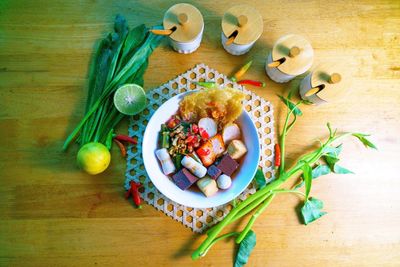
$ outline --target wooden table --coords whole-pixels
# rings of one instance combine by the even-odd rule
[[[140,266],[232,266],[234,242],[222,242],[216,245],[206,257],[196,262],[191,261],[190,254],[203,238],[147,205],[138,211],[122,197],[125,163],[114,146],[111,167],[102,175],[90,176],[78,170],[75,163],[76,145],[66,153],[60,152],[63,140],[81,118],[84,110],[88,64],[96,42],[111,30],[114,16],[118,13],[125,15],[131,27],[143,22],[150,26],[159,23],[165,10],[175,2],[150,0],[137,2],[133,1],[25,1],[0,1],[0,100],[0,265],[47,266],[78,266],[105,265]],[[173,52],[165,43],[152,55],[145,79],[145,89],[154,88],[201,62],[228,74],[251,57],[256,62],[246,77],[268,82],[266,88],[250,88],[274,104],[277,128],[281,126],[284,108],[275,94],[286,94],[298,81],[282,85],[271,82],[265,75],[264,66],[267,54],[274,42],[284,34],[297,33],[309,38],[315,50],[315,65],[322,62],[341,63],[341,72],[352,77],[352,85],[346,98],[341,101],[318,107],[310,106],[303,107],[304,115],[299,119],[288,140],[289,165],[301,154],[310,150],[316,139],[327,136],[326,121],[343,131],[369,132],[379,151],[367,150],[355,140],[346,140],[341,163],[353,171],[354,175],[329,175],[314,182],[312,194],[324,201],[328,215],[308,226],[301,225],[294,210],[299,203],[297,196],[279,196],[256,223],[257,243],[248,266],[400,266],[400,181],[399,177],[400,91],[400,1],[286,1],[253,1],[264,17],[264,33],[250,53],[238,57],[227,54],[220,45],[220,24],[222,13],[237,1],[212,1],[195,3],[205,18],[205,30],[202,45],[195,54],[183,55]],[[125,121],[119,131],[127,131]]]

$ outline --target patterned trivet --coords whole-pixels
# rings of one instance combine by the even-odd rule
[[[148,106],[142,113],[131,118],[129,129],[129,135],[138,138],[138,145],[128,148],[125,189],[129,189],[129,180],[139,181],[144,185],[141,194],[142,198],[149,204],[196,232],[200,233],[209,227],[215,224],[224,218],[232,208],[231,203],[212,208],[203,209],[187,207],[179,204],[167,198],[156,189],[147,175],[143,163],[141,146],[144,132],[147,124],[151,117],[158,107],[170,98],[180,93],[195,89],[201,89],[192,82],[199,81],[214,81],[222,87],[229,87],[241,90],[246,94],[246,98],[243,104],[245,109],[249,114],[258,130],[260,140],[261,152],[260,163],[268,183],[274,178],[273,163],[274,156],[273,145],[274,134],[273,111],[271,103],[258,96],[252,92],[247,90],[242,86],[230,81],[226,76],[203,64],[198,64],[193,68],[157,88],[147,92]],[[236,200],[243,201],[257,190],[252,182],[247,189]]]

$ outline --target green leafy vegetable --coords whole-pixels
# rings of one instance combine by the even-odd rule
[[[293,114],[296,115],[302,115],[302,114],[301,110],[297,107],[296,106],[295,104],[286,98],[282,96],[278,95],[278,96],[285,105],[291,110],[293,110]]]
[[[332,172],[333,170],[334,172],[334,167],[339,160],[340,159],[335,157],[329,156],[324,156],[324,159],[330,168]]]
[[[303,167],[303,176],[305,184],[305,188],[306,200],[308,199],[310,191],[311,191],[312,181],[312,169],[310,165],[308,164],[304,164]]]
[[[315,198],[311,198],[307,200],[306,200],[303,207],[301,208],[301,212],[303,220],[306,225],[316,220],[326,214],[328,214],[325,212],[320,210],[323,208],[323,203],[322,201]]]
[[[320,165],[317,165],[312,171],[312,179],[315,179],[319,177],[330,173],[331,171],[329,166],[324,164]],[[295,189],[297,189],[304,185],[304,181],[295,186]]]
[[[236,256],[234,267],[241,267],[245,265],[248,261],[248,259],[250,255],[256,244],[256,237],[255,233],[251,230],[250,230],[242,241],[241,241],[238,252]]]
[[[345,168],[340,166],[337,164],[335,164],[334,167],[334,173],[339,174],[354,174],[353,172]]]
[[[258,168],[254,177],[254,181],[256,182],[257,188],[258,189],[260,189],[266,186],[266,180],[263,172],[261,168]]]
[[[305,224],[309,224],[327,213],[322,211],[323,205],[322,201],[310,196],[312,180],[320,176],[331,172],[344,173],[349,173],[350,171],[338,165],[339,155],[342,150],[342,145],[334,147],[333,144],[338,142],[344,138],[353,135],[353,133],[346,133],[338,134],[336,129],[334,131],[328,123],[329,136],[325,142],[320,141],[321,146],[312,152],[302,156],[291,168],[285,168],[285,143],[287,134],[296,121],[297,115],[301,115],[301,111],[296,107],[304,101],[301,101],[296,105],[283,97],[279,96],[286,105],[289,110],[286,114],[285,122],[282,131],[279,136],[279,143],[281,150],[281,163],[277,177],[274,181],[265,185],[261,179],[261,174],[254,178],[256,181],[262,181],[256,192],[230,210],[229,214],[217,224],[207,231],[207,237],[197,249],[192,253],[192,259],[196,260],[205,255],[206,252],[218,241],[229,236],[237,236],[235,242],[241,244],[250,232],[256,220],[266,209],[273,199],[275,195],[283,193],[294,193],[304,198],[305,200],[300,213]],[[305,194],[296,190],[285,189],[283,186],[289,179],[296,178],[301,171],[303,173],[305,188]],[[228,225],[244,217],[250,213],[254,213],[249,218],[244,228],[239,232],[233,232],[219,235]],[[376,147],[365,140],[366,135],[356,133],[356,137],[363,141],[367,147]],[[313,169],[310,167],[318,163],[323,158],[328,164],[318,165]],[[246,262],[248,256],[246,253],[246,261],[238,261],[238,266]]]
[[[341,144],[336,147],[327,147],[324,151],[327,155],[331,157],[338,158],[342,150],[342,144]]]
[[[64,144],[63,149],[65,150],[73,139],[77,136],[77,141],[81,146],[91,141],[105,143],[107,140],[107,135],[125,116],[117,111],[113,104],[112,94],[122,85],[128,83],[135,83],[143,86],[143,76],[148,64],[148,58],[152,52],[158,45],[163,37],[151,34],[145,26],[141,25],[129,31],[125,19],[121,16],[117,16],[115,21],[114,32],[101,41],[90,76],[90,81],[85,115],[78,125],[67,138]]]
[[[369,136],[370,135],[359,133],[353,133],[352,135],[359,139],[365,146],[370,148],[377,149],[377,147],[370,141],[365,137]]]
[[[312,178],[315,179],[321,176],[329,174],[331,172],[329,166],[324,164],[321,164],[314,168],[312,172]]]

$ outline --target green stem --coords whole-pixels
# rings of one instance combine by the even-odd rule
[[[255,201],[239,212],[232,220],[232,222],[233,222],[248,214],[251,211],[258,206],[268,198],[272,193],[269,193]]]
[[[102,101],[102,98],[99,98],[93,105],[89,112],[85,114],[84,118],[82,119],[78,125],[67,138],[64,143],[63,146],[63,151],[65,151],[68,147],[71,142],[79,132],[82,127],[88,119],[97,109],[100,105]]]
[[[295,108],[301,104],[303,102],[301,101],[295,105],[295,107],[289,110],[288,111],[286,116],[284,125],[281,136],[280,137],[281,141],[280,139],[281,160],[281,164],[279,169],[280,173],[282,173],[284,172],[285,164],[285,141],[288,130],[288,125],[289,119]]]
[[[351,133],[346,133],[335,137],[329,138],[321,148],[316,151],[306,155],[307,156],[302,157],[302,160],[297,162],[296,165],[286,172],[281,172],[281,173],[278,179],[272,182],[265,187],[253,194],[249,198],[242,202],[236,207],[220,222],[212,228],[207,237],[199,247],[194,251],[192,255],[192,259],[195,260],[201,257],[206,249],[214,242],[217,236],[223,229],[227,225],[234,219],[243,214],[239,213],[239,212],[247,207],[259,198],[265,196],[281,186],[282,184],[302,170],[303,164],[308,164],[312,165],[323,155],[325,146],[328,146],[334,142],[347,136],[351,135]],[[261,209],[261,206],[258,208]]]
[[[258,191],[242,202],[236,207],[230,211],[231,212],[210,231],[208,236],[198,248],[194,251],[192,255],[192,259],[195,260],[199,258],[200,256],[208,246],[216,237],[222,230],[226,225],[228,225],[238,212],[250,204],[259,197],[264,195],[270,191],[280,186],[285,180],[279,179],[272,182],[262,189]]]
[[[232,233],[228,233],[220,236],[214,239],[208,246],[200,256],[200,257],[204,257],[212,246],[217,242],[223,239],[228,238],[232,236],[235,236],[240,234],[237,232],[230,232]]]
[[[278,193],[276,194],[283,193],[292,193],[300,195],[304,197],[306,197],[306,195],[302,192],[297,190],[283,189],[277,189],[272,191],[274,192],[272,193]]]
[[[251,229],[255,221],[262,212],[267,208],[274,198],[276,194],[272,194],[271,196],[267,198],[263,204],[259,206],[259,207],[256,211],[252,216],[248,223],[240,234],[235,241],[237,242],[235,243],[240,243]]]

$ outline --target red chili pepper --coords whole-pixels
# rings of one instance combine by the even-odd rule
[[[133,144],[137,144],[137,141],[134,139],[128,136],[124,135],[116,135],[112,137],[115,137],[113,138],[119,141],[123,141]]]
[[[200,148],[195,152],[200,156],[206,156],[210,154],[210,150],[208,149]]]
[[[274,148],[275,148],[275,164],[274,162],[275,167],[279,167],[281,163],[281,153],[279,144],[277,143]]]
[[[199,132],[199,128],[196,124],[192,124],[192,132],[195,134]]]
[[[256,81],[252,80],[241,80],[236,83],[243,85],[244,84],[251,85],[259,87],[264,87],[266,86],[265,82]]]
[[[121,142],[114,138],[113,140],[118,146],[121,152],[122,157],[126,157],[127,151],[126,153],[126,149],[125,147]]]
[[[207,131],[202,128],[199,128],[199,132],[202,138],[204,139],[208,139],[209,138],[209,134],[206,132]]]
[[[138,208],[141,208],[141,204],[140,193],[138,189],[143,185],[141,183],[137,183],[133,181],[130,181],[130,188],[125,194],[125,198],[128,199],[130,195],[131,196],[135,204]]]
[[[186,138],[186,142],[189,143],[193,142],[196,137],[197,136],[191,135]]]

